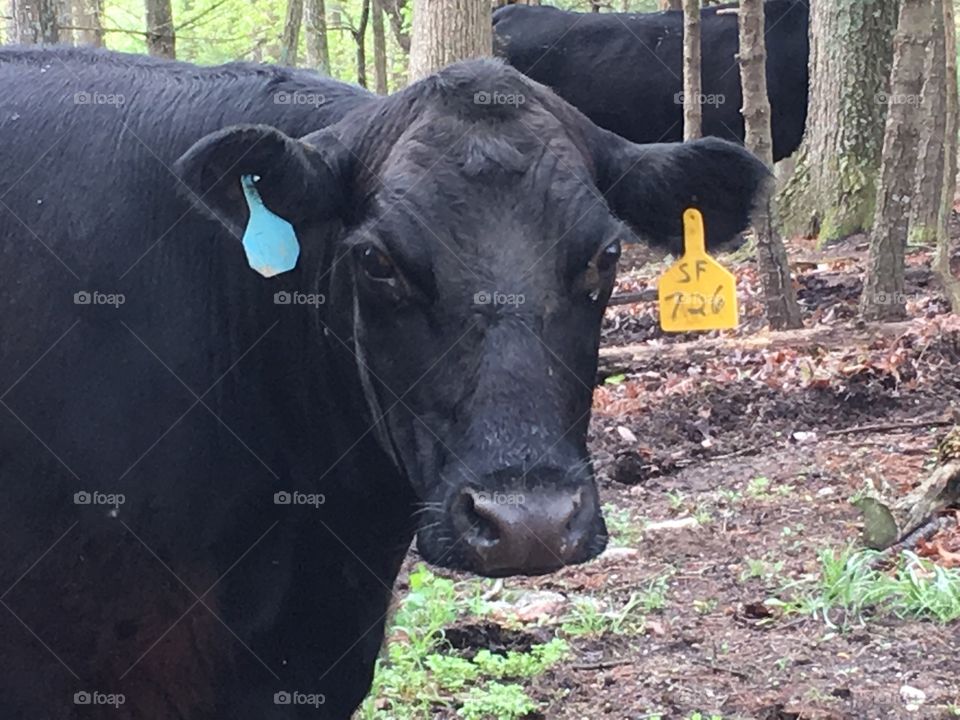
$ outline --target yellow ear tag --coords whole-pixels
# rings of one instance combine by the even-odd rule
[[[736,328],[738,324],[738,308],[735,276],[706,253],[702,214],[696,209],[687,209],[684,213],[684,255],[661,276],[658,287],[660,319],[661,328],[666,332],[686,332]]]

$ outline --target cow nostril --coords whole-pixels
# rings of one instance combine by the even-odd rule
[[[469,490],[463,492],[457,500],[457,512],[463,524],[461,531],[464,536],[472,545],[489,547],[495,545],[500,539],[501,534],[495,516],[488,512],[484,505],[482,499]]]

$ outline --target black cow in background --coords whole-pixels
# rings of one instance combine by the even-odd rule
[[[577,13],[544,6],[509,5],[493,13],[495,53],[528,76],[548,86],[588,116],[594,123],[634,142],[647,143],[683,140],[683,78],[682,65],[683,13],[679,11],[651,13]],[[765,3],[767,59],[766,68],[771,112],[774,160],[778,161],[792,154],[799,146],[805,128],[808,89],[809,17],[808,0],[769,0]],[[702,9],[702,52],[703,134],[743,142],[742,96],[736,56],[739,48],[737,5],[731,4]]]
[[[437,565],[493,575],[540,573],[594,557],[607,541],[585,443],[602,316],[615,276],[621,240],[631,238],[621,219],[656,243],[677,239],[682,209],[696,204],[719,239],[741,230],[767,171],[743,149],[713,138],[688,145],[637,146],[598,128],[558,97],[496,60],[456,64],[385,99],[307,72],[242,64],[210,68],[76,48],[0,50],[0,498],[0,717],[54,720],[95,717],[171,720],[347,719],[369,688],[393,581],[415,531],[422,556]],[[268,279],[249,268],[244,249],[293,232],[301,254],[293,270]]]

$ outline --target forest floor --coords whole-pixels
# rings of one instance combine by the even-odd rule
[[[674,347],[705,336],[665,336],[659,329],[653,301],[609,308],[604,324],[603,350],[640,343],[640,356],[599,378],[590,441],[612,544],[599,560],[540,578],[512,578],[496,583],[422,568],[413,552],[396,590],[402,601],[372,695],[359,717],[380,718],[714,719],[807,720],[912,718],[938,720],[960,715],[960,510],[942,533],[883,569],[872,569],[859,541],[862,519],[852,502],[868,485],[889,495],[903,495],[928,475],[939,438],[960,416],[960,318],[950,315],[930,271],[930,251],[911,251],[907,270],[908,320],[893,332],[867,338],[855,322],[867,241],[861,237],[821,252],[804,240],[790,243],[806,327],[834,328],[826,342],[765,343],[759,281],[752,265],[721,257],[738,277],[742,325],[737,331],[705,334],[724,342]],[[665,262],[629,256],[617,292],[653,289]]]

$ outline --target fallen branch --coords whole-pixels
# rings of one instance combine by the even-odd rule
[[[725,337],[670,344],[637,343],[628,345],[600,348],[599,372],[602,377],[643,365],[649,359],[696,359],[725,352],[812,348],[841,349],[856,344],[868,345],[878,340],[901,336],[915,325],[913,320],[889,323],[873,323],[860,326],[826,326],[780,331],[771,331],[748,337]]]
[[[915,429],[929,427],[941,427],[955,425],[955,420],[929,419],[931,420],[919,420],[895,423],[882,423],[863,425],[842,429],[832,430],[825,433],[826,436],[836,436],[866,432],[884,432],[905,429]]]
[[[901,540],[879,553],[870,564],[871,569],[878,569],[887,565],[893,557],[905,550],[914,550],[920,542],[929,541],[949,524],[949,520],[944,517],[934,517],[914,530]]]

